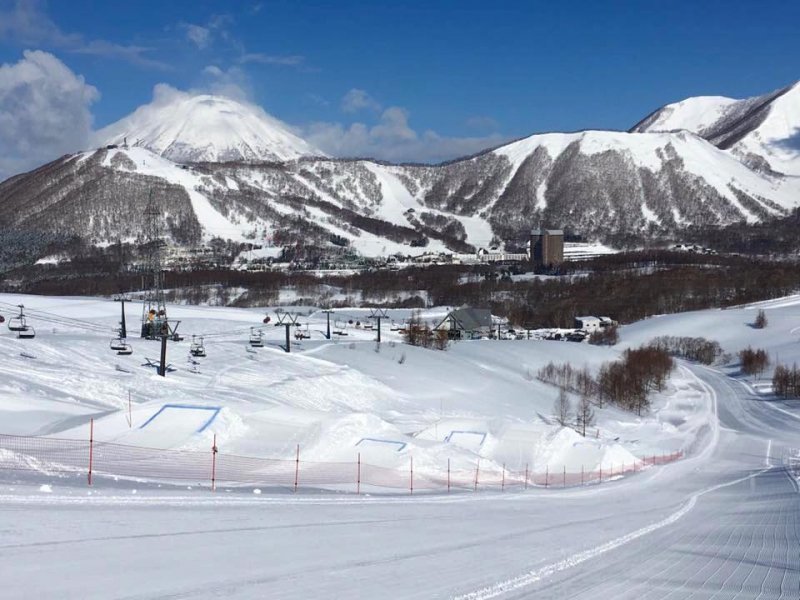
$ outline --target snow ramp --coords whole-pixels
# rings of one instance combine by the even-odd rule
[[[164,404],[136,429],[132,430],[121,442],[157,448],[176,448],[184,444],[196,434],[201,433],[211,425],[219,414],[221,407],[215,406],[180,404]]]

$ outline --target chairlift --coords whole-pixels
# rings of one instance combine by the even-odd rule
[[[196,357],[206,357],[206,352],[204,346],[203,337],[200,337],[198,342],[195,335],[192,336],[192,341],[189,352],[191,356]]]
[[[0,323],[4,323],[5,321],[5,317],[2,315],[0,315]]]
[[[33,327],[25,325],[22,329],[17,330],[18,338],[21,339],[31,339],[35,337],[35,331]]]
[[[264,345],[263,336],[263,332],[260,331],[256,332],[255,328],[251,327],[251,332],[250,336],[249,341],[250,346],[255,347],[263,347]]]
[[[121,351],[125,350],[128,346],[124,338],[119,337],[111,340],[109,346],[112,351]]]
[[[117,351],[117,355],[123,356],[130,355],[134,352],[133,351],[132,346],[126,343],[124,343]]]
[[[8,329],[11,331],[20,332],[26,329],[27,325],[26,320],[24,313],[24,305],[18,305],[20,312],[18,316],[12,317],[9,320],[8,325]]]

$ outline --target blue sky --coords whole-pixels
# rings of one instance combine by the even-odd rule
[[[354,125],[368,129],[389,120],[398,130],[398,139],[374,140],[362,150],[395,159],[441,160],[534,132],[596,128],[626,129],[659,105],[694,95],[748,96],[763,93],[800,79],[800,2],[681,1],[663,2],[475,2],[470,0],[430,2],[267,1],[219,2],[208,0],[114,2],[81,0],[60,1],[0,0],[0,61],[6,70],[24,60],[23,50],[41,50],[52,56],[96,92],[76,93],[86,105],[94,129],[110,124],[151,99],[154,84],[165,83],[179,89],[220,91],[244,97],[303,132],[322,131],[334,147],[337,135],[346,137]],[[357,138],[336,146],[341,153],[360,153]],[[414,136],[418,143],[403,146],[403,139]],[[3,103],[0,83],[0,111],[9,110]]]

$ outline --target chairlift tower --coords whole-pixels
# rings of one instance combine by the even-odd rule
[[[290,331],[292,327],[299,327],[297,321],[299,314],[287,312],[280,313],[276,313],[277,319],[278,320],[275,326],[285,326],[285,344],[284,348],[285,352],[289,353],[291,352]]]
[[[329,341],[331,338],[331,332],[330,317],[334,310],[327,308],[321,311],[326,315],[326,332],[325,336]]]
[[[381,343],[381,319],[388,319],[388,313],[386,309],[370,309],[369,319],[375,319],[377,323],[377,343]]]
[[[163,335],[169,333],[164,292],[163,259],[163,253],[164,241],[162,237],[162,213],[153,198],[153,194],[151,189],[145,214],[145,226],[146,247],[147,251],[145,269],[145,283],[148,287],[145,291],[143,305],[141,337],[149,339],[158,339]]]
[[[127,329],[125,309],[125,303],[130,302],[130,298],[125,294],[120,294],[114,298],[115,301],[121,303],[121,318],[119,323],[120,325],[119,330],[120,338],[124,339],[127,338]]]

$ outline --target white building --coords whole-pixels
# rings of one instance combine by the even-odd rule
[[[592,316],[581,316],[575,318],[575,328],[590,333],[597,331],[601,328],[602,322],[600,318]]]

